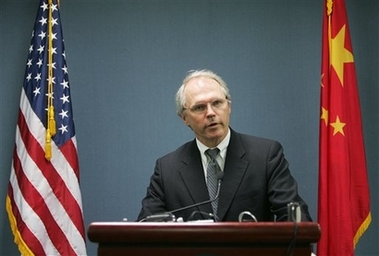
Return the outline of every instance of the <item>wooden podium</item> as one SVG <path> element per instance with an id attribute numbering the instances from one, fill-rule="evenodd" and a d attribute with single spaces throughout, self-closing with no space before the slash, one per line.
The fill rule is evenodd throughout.
<path id="1" fill-rule="evenodd" d="M 242 223 L 236 222 L 220 222 L 214 223 L 194 222 L 174 223 L 166 222 L 162 223 L 112 222 L 95 222 L 90 224 L 88 231 L 89 240 L 98 244 L 98 255 L 166 255 L 184 256 L 189 255 L 203 256 L 230 255 L 234 256 L 253 255 L 302 255 L 311 256 L 312 243 L 316 243 L 320 237 L 320 228 L 317 223 L 309 222 L 294 223 L 290 222 L 263 222 L 259 223 L 247 222 Z"/>

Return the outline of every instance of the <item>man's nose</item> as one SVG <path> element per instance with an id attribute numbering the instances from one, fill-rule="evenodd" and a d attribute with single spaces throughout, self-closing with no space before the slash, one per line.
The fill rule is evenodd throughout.
<path id="1" fill-rule="evenodd" d="M 207 107 L 206 112 L 207 116 L 210 115 L 215 115 L 215 113 L 211 103 L 207 103 Z"/>

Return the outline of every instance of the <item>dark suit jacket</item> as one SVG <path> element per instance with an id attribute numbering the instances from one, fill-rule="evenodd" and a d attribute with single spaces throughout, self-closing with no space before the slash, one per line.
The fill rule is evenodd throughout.
<path id="1" fill-rule="evenodd" d="M 237 133 L 231 129 L 231 136 L 227 151 L 224 170 L 224 175 L 221 187 L 217 215 L 220 221 L 238 221 L 238 215 L 244 211 L 250 211 L 260 221 L 287 221 L 287 202 L 300 202 L 303 221 L 311 221 L 307 205 L 299 195 L 295 179 L 291 176 L 286 159 L 283 154 L 283 147 L 275 141 Z M 157 160 L 154 173 L 151 178 L 146 197 L 142 201 L 142 208 L 138 217 L 139 221 L 149 215 L 169 211 L 200 202 L 210 200 L 205 180 L 201 157 L 195 139 L 183 145 L 176 150 Z M 212 213 L 211 204 L 207 204 L 191 209 L 176 213 L 175 217 L 182 217 L 186 221 L 194 211 Z"/>

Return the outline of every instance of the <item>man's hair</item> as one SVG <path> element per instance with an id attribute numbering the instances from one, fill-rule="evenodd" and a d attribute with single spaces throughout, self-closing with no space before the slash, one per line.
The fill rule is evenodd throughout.
<path id="1" fill-rule="evenodd" d="M 185 109 L 185 105 L 186 101 L 184 92 L 186 85 L 191 79 L 199 77 L 203 77 L 212 79 L 216 81 L 221 87 L 221 89 L 224 94 L 226 98 L 230 103 L 231 99 L 231 96 L 230 96 L 228 87 L 225 81 L 218 75 L 212 71 L 210 70 L 205 69 L 201 70 L 192 70 L 188 72 L 183 81 L 182 84 L 178 90 L 175 97 L 177 109 L 177 113 L 180 117 L 182 115 Z"/>

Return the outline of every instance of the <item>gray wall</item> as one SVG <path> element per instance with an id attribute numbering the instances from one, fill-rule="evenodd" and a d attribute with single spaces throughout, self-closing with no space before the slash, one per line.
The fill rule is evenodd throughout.
<path id="1" fill-rule="evenodd" d="M 61 0 L 61 16 L 69 71 L 81 170 L 81 186 L 86 229 L 92 221 L 118 221 L 125 217 L 133 221 L 136 217 L 157 157 L 175 149 L 184 142 L 193 138 L 192 133 L 175 114 L 174 95 L 185 73 L 190 69 L 209 68 L 220 74 L 229 84 L 233 100 L 231 126 L 238 131 L 279 140 L 283 145 L 293 173 L 300 185 L 300 192 L 309 205 L 312 216 L 317 221 L 318 139 L 321 52 L 322 1 L 107 1 Z M 368 1 L 354 0 L 347 3 L 360 95 L 370 182 L 373 222 L 358 244 L 356 255 L 378 255 L 378 171 L 379 167 L 378 84 L 378 17 L 379 9 L 377 0 Z M 10 170 L 20 92 L 22 85 L 30 36 L 38 6 L 38 0 L 2 0 L 0 4 L 1 44 L 0 82 L 1 95 L 0 201 L 5 199 Z M 1 255 L 17 255 L 4 207 L 0 207 Z M 88 254 L 96 254 L 96 245 L 87 240 Z"/>

